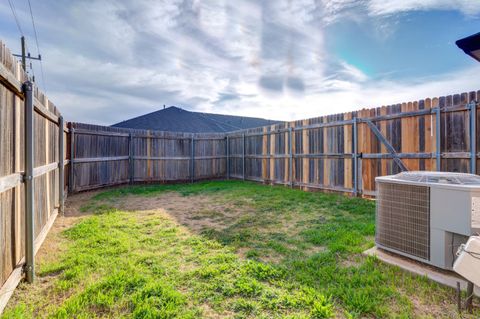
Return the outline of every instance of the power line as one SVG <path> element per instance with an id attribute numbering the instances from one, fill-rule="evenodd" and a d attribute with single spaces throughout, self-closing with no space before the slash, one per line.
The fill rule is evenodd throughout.
<path id="1" fill-rule="evenodd" d="M 35 40 L 36 42 L 37 52 L 40 58 L 40 64 L 42 81 L 45 93 L 47 92 L 45 77 L 43 68 L 43 64 L 40 51 L 39 46 L 38 36 L 36 27 L 34 17 L 30 0 L 28 0 L 29 9 L 31 17 L 32 24 L 34 32 Z"/>
<path id="2" fill-rule="evenodd" d="M 17 27 L 19 31 L 22 36 L 24 35 L 17 16 L 15 7 L 11 1 L 12 0 L 8 0 L 10 7 L 11 10 L 15 20 Z"/>
<path id="3" fill-rule="evenodd" d="M 12 55 L 22 58 L 22 63 L 24 71 L 28 73 L 27 68 L 26 62 L 26 58 L 30 60 L 29 63 L 30 63 L 29 67 L 34 79 L 35 77 L 35 72 L 31 60 L 39 60 L 40 62 L 41 73 L 43 88 L 46 94 L 46 86 L 45 75 L 39 46 L 38 35 L 32 8 L 30 0 L 27 0 L 28 2 L 29 9 L 36 45 L 38 56 L 38 58 L 30 56 L 27 48 L 28 56 L 25 53 L 25 49 L 27 46 L 25 39 L 24 33 L 17 15 L 16 7 L 15 6 L 13 0 L 8 0 L 9 5 L 18 29 L 21 35 L 22 43 L 22 55 L 14 54 Z"/>

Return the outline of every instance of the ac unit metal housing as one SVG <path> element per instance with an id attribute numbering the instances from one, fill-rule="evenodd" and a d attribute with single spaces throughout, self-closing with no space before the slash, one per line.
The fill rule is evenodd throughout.
<path id="1" fill-rule="evenodd" d="M 471 174 L 442 172 L 403 172 L 396 175 L 377 177 L 376 233 L 375 240 L 377 247 L 395 253 L 447 270 L 452 270 L 457 248 L 468 240 L 469 236 L 480 233 L 480 176 Z"/>

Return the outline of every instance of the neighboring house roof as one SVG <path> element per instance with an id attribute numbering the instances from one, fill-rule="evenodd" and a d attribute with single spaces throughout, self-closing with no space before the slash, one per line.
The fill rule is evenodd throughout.
<path id="1" fill-rule="evenodd" d="M 270 120 L 259 118 L 214 114 L 189 111 L 173 106 L 167 108 L 124 121 L 111 126 L 116 127 L 165 131 L 194 133 L 221 132 L 229 132 L 244 129 L 265 126 L 280 123 L 280 121 Z"/>

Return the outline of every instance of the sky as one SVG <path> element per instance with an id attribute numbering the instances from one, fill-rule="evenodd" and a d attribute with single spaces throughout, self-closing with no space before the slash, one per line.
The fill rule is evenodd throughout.
<path id="1" fill-rule="evenodd" d="M 109 125 L 172 105 L 193 111 L 260 117 L 278 120 L 294 120 L 480 89 L 480 64 L 455 47 L 456 40 L 480 31 L 480 0 L 256 0 L 137 0 L 133 1 L 111 0 L 30 0 L 43 61 L 44 81 L 38 61 L 32 63 L 38 85 L 60 109 L 66 120 L 104 125 Z M 15 22 L 8 0 L 0 0 L 0 37 L 13 52 L 20 52 L 20 32 Z M 26 35 L 29 53 L 38 54 L 27 0 L 10 0 L 14 6 L 21 30 Z"/>

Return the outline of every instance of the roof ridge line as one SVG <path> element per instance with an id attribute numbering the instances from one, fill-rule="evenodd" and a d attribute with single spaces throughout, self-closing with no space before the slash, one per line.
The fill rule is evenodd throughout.
<path id="1" fill-rule="evenodd" d="M 218 121 L 206 116 L 205 113 L 199 112 L 193 112 L 191 113 L 196 113 L 198 114 L 205 119 L 211 121 L 220 125 L 222 125 L 229 126 L 236 129 L 242 129 L 241 127 L 235 126 L 231 124 L 226 123 Z M 214 114 L 212 113 L 211 113 L 209 114 Z"/>

